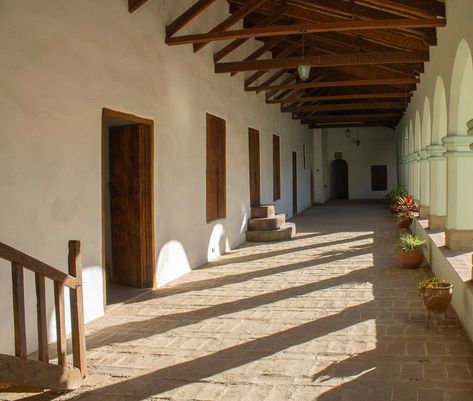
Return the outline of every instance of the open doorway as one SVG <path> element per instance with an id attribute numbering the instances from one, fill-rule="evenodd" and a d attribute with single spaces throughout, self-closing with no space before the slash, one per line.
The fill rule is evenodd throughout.
<path id="1" fill-rule="evenodd" d="M 337 159 L 331 162 L 331 186 L 332 198 L 339 199 L 348 199 L 349 195 L 348 167 L 348 163 L 342 159 Z"/>
<path id="2" fill-rule="evenodd" d="M 102 119 L 102 214 L 103 234 L 104 297 L 107 305 L 121 303 L 139 294 L 146 288 L 154 287 L 155 280 L 153 210 L 153 126 L 153 121 L 128 114 L 103 108 Z"/>

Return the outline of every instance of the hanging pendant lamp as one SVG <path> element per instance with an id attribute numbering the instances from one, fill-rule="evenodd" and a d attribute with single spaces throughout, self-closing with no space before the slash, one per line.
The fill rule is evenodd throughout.
<path id="1" fill-rule="evenodd" d="M 311 69 L 311 65 L 306 62 L 305 61 L 305 51 L 304 34 L 302 34 L 302 59 L 301 63 L 297 66 L 297 69 L 299 77 L 302 81 L 306 81 L 309 78 Z"/>

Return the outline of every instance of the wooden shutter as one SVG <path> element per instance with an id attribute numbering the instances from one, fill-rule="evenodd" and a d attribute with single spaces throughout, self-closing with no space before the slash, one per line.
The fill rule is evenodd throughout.
<path id="1" fill-rule="evenodd" d="M 225 120 L 209 114 L 207 114 L 207 163 L 206 186 L 207 200 L 206 204 L 207 214 L 207 222 L 226 217 L 226 124 Z"/>
<path id="2" fill-rule="evenodd" d="M 387 166 L 385 165 L 382 165 L 378 166 L 371 166 L 371 181 L 372 191 L 383 191 L 387 190 Z"/>
<path id="3" fill-rule="evenodd" d="M 278 135 L 273 135 L 273 200 L 277 200 L 280 199 L 280 189 L 281 185 L 280 178 L 280 139 Z"/>

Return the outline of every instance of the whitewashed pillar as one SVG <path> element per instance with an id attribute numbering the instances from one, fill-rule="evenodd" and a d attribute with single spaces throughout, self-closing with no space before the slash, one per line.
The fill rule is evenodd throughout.
<path id="1" fill-rule="evenodd" d="M 420 182 L 419 213 L 421 219 L 428 219 L 430 212 L 430 176 L 429 153 L 423 149 L 422 151 L 418 152 L 419 158 Z"/>
<path id="2" fill-rule="evenodd" d="M 430 165 L 430 204 L 429 227 L 432 230 L 444 230 L 446 223 L 447 185 L 446 166 L 445 147 L 437 144 L 431 144 L 427 149 L 429 156 L 428 160 Z"/>
<path id="3" fill-rule="evenodd" d="M 413 185 L 411 194 L 412 194 L 415 200 L 419 205 L 420 203 L 420 178 L 421 180 L 420 173 L 420 161 L 419 152 L 414 152 L 416 153 L 413 153 L 411 158 L 412 162 L 413 178 Z"/>
<path id="4" fill-rule="evenodd" d="M 447 151 L 445 155 L 447 160 L 447 207 L 446 230 L 445 235 L 447 247 L 453 250 L 473 250 L 473 152 L 470 146 L 473 142 L 473 119 L 467 123 L 468 129 L 468 135 L 455 135 L 444 137 L 443 142 Z"/>

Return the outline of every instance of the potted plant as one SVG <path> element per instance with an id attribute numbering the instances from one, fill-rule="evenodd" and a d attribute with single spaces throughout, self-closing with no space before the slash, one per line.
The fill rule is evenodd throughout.
<path id="1" fill-rule="evenodd" d="M 400 237 L 399 243 L 400 249 L 400 263 L 405 267 L 411 268 L 415 268 L 419 266 L 422 262 L 423 258 L 423 254 L 422 249 L 425 245 L 425 241 L 421 240 L 418 236 L 407 233 L 403 233 Z"/>
<path id="2" fill-rule="evenodd" d="M 423 297 L 423 301 L 428 313 L 428 320 L 427 325 L 430 325 L 430 312 L 445 313 L 445 323 L 448 324 L 446 316 L 447 309 L 452 299 L 453 285 L 446 280 L 434 276 L 428 279 L 420 281 L 418 284 L 418 294 Z"/>
<path id="3" fill-rule="evenodd" d="M 409 195 L 403 195 L 405 196 L 397 197 L 396 204 L 392 210 L 396 213 L 400 227 L 406 228 L 411 224 L 414 216 L 414 213 L 418 211 L 418 208 L 413 198 L 413 196 Z"/>
<path id="4" fill-rule="evenodd" d="M 400 197 L 407 195 L 407 192 L 404 186 L 405 185 L 397 185 L 397 187 L 392 190 L 386 195 L 386 199 L 387 199 L 390 205 L 390 207 L 394 206 L 396 204 L 396 200 Z"/>
<path id="5" fill-rule="evenodd" d="M 413 220 L 415 214 L 411 211 L 403 211 L 397 213 L 397 223 L 400 229 L 401 228 L 408 228 L 411 224 Z"/>

